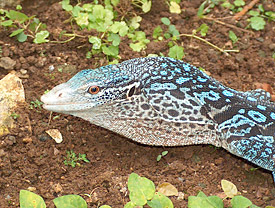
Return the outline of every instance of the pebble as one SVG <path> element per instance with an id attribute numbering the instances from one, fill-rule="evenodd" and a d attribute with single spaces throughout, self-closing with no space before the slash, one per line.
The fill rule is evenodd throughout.
<path id="1" fill-rule="evenodd" d="M 270 50 L 275 50 L 275 43 L 273 43 L 268 46 Z"/>
<path id="2" fill-rule="evenodd" d="M 4 150 L 2 149 L 0 149 L 0 157 L 7 155 L 6 154 Z"/>
<path id="3" fill-rule="evenodd" d="M 0 60 L 0 67 L 1 67 L 7 70 L 11 70 L 15 68 L 14 67 L 16 63 L 17 62 L 8 57 L 1 57 Z"/>
<path id="4" fill-rule="evenodd" d="M 11 146 L 12 145 L 16 143 L 16 139 L 15 136 L 9 135 L 11 136 L 7 136 L 5 140 L 5 142 L 6 144 Z"/>
<path id="5" fill-rule="evenodd" d="M 27 188 L 28 190 L 29 191 L 33 192 L 36 191 L 36 188 L 34 187 L 29 187 Z"/>
<path id="6" fill-rule="evenodd" d="M 32 142 L 32 138 L 30 137 L 26 137 L 21 140 L 25 143 L 31 143 Z"/>

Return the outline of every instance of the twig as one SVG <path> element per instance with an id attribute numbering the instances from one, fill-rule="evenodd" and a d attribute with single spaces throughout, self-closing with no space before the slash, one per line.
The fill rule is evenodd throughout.
<path id="1" fill-rule="evenodd" d="M 254 5 L 260 1 L 261 0 L 254 0 L 252 1 L 247 5 L 239 12 L 233 17 L 234 20 L 238 20 L 244 15 L 252 8 L 253 8 Z"/>
<path id="2" fill-rule="evenodd" d="M 238 27 L 227 23 L 221 21 L 210 17 L 205 16 L 205 17 L 202 18 L 205 19 L 210 20 L 223 25 L 228 27 L 243 31 L 244 32 L 254 34 L 254 33 L 255 32 L 251 31 L 241 28 Z"/>
<path id="3" fill-rule="evenodd" d="M 193 34 L 181 34 L 178 36 L 182 36 L 194 38 L 206 43 L 207 44 L 211 46 L 221 52 L 228 56 L 230 55 L 226 52 L 239 52 L 239 50 L 224 50 L 221 48 L 219 48 L 219 47 L 204 39 L 199 37 L 200 36 L 197 36 Z"/>

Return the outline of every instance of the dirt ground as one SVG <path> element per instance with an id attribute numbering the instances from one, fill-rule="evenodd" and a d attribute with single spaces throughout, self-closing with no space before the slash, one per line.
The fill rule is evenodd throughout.
<path id="1" fill-rule="evenodd" d="M 207 145 L 190 146 L 169 148 L 145 146 L 133 142 L 128 139 L 75 117 L 53 113 L 52 117 L 59 115 L 59 117 L 49 122 L 50 112 L 43 110 L 29 110 L 29 103 L 40 98 L 44 91 L 67 80 L 75 73 L 83 69 L 92 68 L 107 64 L 106 58 L 100 56 L 87 59 L 85 54 L 91 47 L 87 40 L 77 38 L 65 44 L 58 44 L 50 43 L 37 45 L 31 42 L 20 43 L 9 37 L 9 31 L 2 30 L 0 34 L 0 42 L 2 49 L 2 57 L 9 57 L 16 61 L 15 71 L 28 70 L 22 77 L 26 95 L 27 104 L 22 106 L 17 112 L 20 116 L 16 123 L 18 127 L 10 134 L 0 139 L 0 207 L 19 207 L 19 190 L 29 188 L 44 198 L 48 207 L 54 207 L 52 200 L 57 197 L 68 194 L 78 194 L 87 200 L 89 207 L 97 207 L 105 203 L 115 208 L 122 207 L 129 199 L 125 188 L 129 174 L 135 172 L 152 180 L 156 185 L 166 181 L 172 184 L 180 191 L 184 193 L 184 199 L 180 200 L 175 197 L 171 197 L 175 207 L 187 207 L 187 196 L 198 194 L 199 189 L 209 196 L 222 192 L 220 181 L 224 179 L 233 182 L 241 193 L 255 204 L 261 207 L 269 205 L 275 206 L 275 188 L 272 177 L 271 172 L 259 168 L 252 171 L 256 166 L 240 158 L 234 156 L 222 149 Z M 161 24 L 160 17 L 170 17 L 171 21 L 181 33 L 190 33 L 204 22 L 210 26 L 206 39 L 222 48 L 229 41 L 228 31 L 232 29 L 239 38 L 236 47 L 240 52 L 226 56 L 202 42 L 182 37 L 181 42 L 185 52 L 184 61 L 203 67 L 222 83 L 235 89 L 244 91 L 255 89 L 255 83 L 269 83 L 275 91 L 275 65 L 274 60 L 271 56 L 275 49 L 275 23 L 268 23 L 263 31 L 251 33 L 235 29 L 206 20 L 199 19 L 196 15 L 197 9 L 203 0 L 183 0 L 181 6 L 184 10 L 180 15 L 170 14 L 167 5 L 164 1 L 154 0 L 151 12 L 142 15 L 143 19 L 141 29 L 146 32 L 148 38 L 152 40 L 152 32 L 155 26 Z M 30 15 L 36 15 L 42 22 L 47 24 L 52 40 L 56 38 L 61 30 L 71 31 L 70 25 L 63 22 L 70 17 L 55 0 L 45 1 L 25 0 L 22 5 L 24 14 Z M 121 61 L 154 53 L 168 54 L 168 47 L 166 42 L 151 42 L 143 53 L 132 52 L 125 39 L 120 48 Z M 76 153 L 86 154 L 90 162 L 74 168 L 64 165 L 64 159 L 67 150 L 72 150 Z M 54 128 L 59 129 L 65 139 L 61 144 L 57 144 L 45 134 L 45 131 Z M 215 7 L 212 12 L 215 18 L 233 16 L 220 7 Z M 62 64 L 74 65 L 69 72 L 57 72 L 57 66 Z M 261 1 L 267 10 L 275 9 L 275 4 L 272 0 Z M 155 161 L 157 157 L 163 150 L 169 150 L 168 155 L 159 162 Z M 243 28 L 247 25 L 246 16 L 237 24 Z M 10 72 L 0 68 L 0 79 Z M 220 19 L 229 24 L 236 25 L 230 18 Z M 52 64 L 56 69 L 51 73 L 49 69 Z M 79 31 L 80 34 L 87 34 L 87 31 Z"/>

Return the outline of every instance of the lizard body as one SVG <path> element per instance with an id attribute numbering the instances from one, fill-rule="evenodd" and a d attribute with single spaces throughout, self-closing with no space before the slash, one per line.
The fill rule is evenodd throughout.
<path id="1" fill-rule="evenodd" d="M 275 156 L 275 104 L 270 101 L 270 94 L 262 90 L 257 90 L 245 92 L 236 91 L 223 85 L 195 67 L 182 61 L 163 57 L 153 57 L 149 58 L 139 58 L 125 61 L 120 64 L 104 66 L 93 70 L 84 70 L 78 73 L 67 82 L 57 86 L 40 98 L 44 103 L 43 107 L 48 110 L 73 115 L 84 119 L 129 138 L 137 142 L 149 145 L 166 146 L 177 146 L 197 144 L 211 144 L 215 146 L 224 148 L 233 154 L 243 158 L 265 169 L 272 171 L 274 177 L 275 166 L 274 162 Z"/>

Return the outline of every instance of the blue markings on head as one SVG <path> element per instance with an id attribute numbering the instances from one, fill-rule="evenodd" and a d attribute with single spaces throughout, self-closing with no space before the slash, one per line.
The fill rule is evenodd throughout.
<path id="1" fill-rule="evenodd" d="M 257 105 L 257 108 L 261 110 L 266 110 L 266 106 L 261 105 Z"/>
<path id="2" fill-rule="evenodd" d="M 167 63 L 161 63 L 161 67 L 165 68 L 169 65 Z"/>
<path id="3" fill-rule="evenodd" d="M 192 79 L 193 78 L 187 77 L 178 77 L 180 78 L 176 79 L 176 83 L 181 85 L 182 84 L 185 82 L 186 82 Z"/>
<path id="4" fill-rule="evenodd" d="M 163 90 L 173 90 L 177 89 L 177 86 L 175 84 L 171 83 L 154 83 L 153 84 L 152 83 L 150 87 L 151 89 L 152 90 L 156 90 L 154 91 Z"/>
<path id="5" fill-rule="evenodd" d="M 275 113 L 273 112 L 272 113 L 271 111 L 270 116 L 274 121 L 275 119 Z"/>
<path id="6" fill-rule="evenodd" d="M 211 101 L 216 101 L 220 99 L 221 98 L 219 93 L 215 92 L 211 90 L 207 92 L 202 92 L 200 93 L 194 92 L 194 95 L 200 100 L 202 104 L 206 104 L 207 102 L 208 101 L 204 101 L 207 99 Z"/>
<path id="7" fill-rule="evenodd" d="M 184 65 L 183 63 L 183 67 L 185 71 L 189 72 L 191 70 L 191 66 L 190 65 L 185 63 Z"/>
<path id="8" fill-rule="evenodd" d="M 231 92 L 227 90 L 223 90 L 222 93 L 224 95 L 228 97 L 232 97 L 234 94 Z"/>
<path id="9" fill-rule="evenodd" d="M 160 70 L 160 74 L 163 76 L 166 76 L 167 75 L 167 71 L 162 70 L 161 72 Z"/>
<path id="10" fill-rule="evenodd" d="M 238 113 L 243 114 L 245 113 L 245 109 L 239 109 Z"/>
<path id="11" fill-rule="evenodd" d="M 180 73 L 181 73 L 181 69 L 176 67 L 175 69 L 174 67 L 175 72 Z"/>
<path id="12" fill-rule="evenodd" d="M 256 98 L 252 97 L 247 97 L 247 100 L 254 102 L 258 101 L 257 100 Z"/>
<path id="13" fill-rule="evenodd" d="M 266 116 L 261 113 L 257 111 L 251 110 L 250 111 L 249 109 L 248 114 L 253 120 L 257 122 L 262 123 L 266 121 Z"/>
<path id="14" fill-rule="evenodd" d="M 197 76 L 197 80 L 200 82 L 204 82 L 202 83 L 207 82 L 208 79 L 206 78 L 200 77 L 202 76 Z"/>

